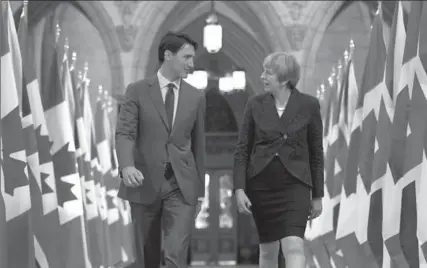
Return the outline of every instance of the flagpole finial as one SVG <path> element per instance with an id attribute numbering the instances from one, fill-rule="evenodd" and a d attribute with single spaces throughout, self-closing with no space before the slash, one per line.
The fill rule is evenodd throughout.
<path id="1" fill-rule="evenodd" d="M 349 60 L 350 56 L 350 55 L 347 49 L 344 51 L 344 57 L 346 65 L 347 64 Z"/>
<path id="2" fill-rule="evenodd" d="M 58 41 L 60 36 L 61 30 L 60 26 L 58 25 L 60 24 L 56 24 L 56 44 Z"/>
<path id="3" fill-rule="evenodd" d="M 104 86 L 100 85 L 98 87 L 98 94 L 97 101 L 99 101 L 100 102 L 102 107 L 104 108 L 105 106 L 103 87 Z"/>
<path id="4" fill-rule="evenodd" d="M 65 39 L 64 46 L 64 50 L 65 54 L 67 54 L 69 49 L 68 38 L 67 36 Z"/>
<path id="5" fill-rule="evenodd" d="M 378 5 L 375 15 L 379 15 L 381 11 L 382 1 L 378 1 Z"/>
<path id="6" fill-rule="evenodd" d="M 332 87 L 333 86 L 336 74 L 336 67 L 334 66 L 333 65 L 330 76 L 328 78 L 329 85 Z"/>
<path id="7" fill-rule="evenodd" d="M 88 64 L 87 60 L 84 64 L 84 68 L 83 75 L 86 79 L 87 76 L 88 70 Z"/>
<path id="8" fill-rule="evenodd" d="M 111 98 L 112 99 L 110 95 L 109 96 L 108 91 L 104 91 L 105 96 L 105 100 L 106 106 L 108 111 L 110 111 L 110 110 L 112 107 L 112 102 Z"/>
<path id="9" fill-rule="evenodd" d="M 334 76 L 331 75 L 328 79 L 328 82 L 331 88 L 334 84 Z"/>
<path id="10" fill-rule="evenodd" d="M 320 100 L 321 94 L 320 88 L 319 87 L 316 91 L 316 98 Z"/>
<path id="11" fill-rule="evenodd" d="M 79 70 L 77 74 L 77 77 L 79 81 L 82 81 L 83 79 L 83 75 L 82 71 Z"/>
<path id="12" fill-rule="evenodd" d="M 108 102 L 108 97 L 109 95 L 107 90 L 105 90 L 103 91 L 104 95 L 103 93 L 104 97 L 104 101 L 107 102 Z"/>
<path id="13" fill-rule="evenodd" d="M 76 52 L 72 52 L 71 67 L 71 68 L 75 68 L 76 60 L 76 56 L 77 58 Z"/>
<path id="14" fill-rule="evenodd" d="M 320 85 L 320 98 L 323 102 L 324 99 L 325 87 L 323 83 Z"/>
<path id="15" fill-rule="evenodd" d="M 335 76 L 336 74 L 336 69 L 335 65 L 334 65 L 331 70 L 331 76 Z"/>
<path id="16" fill-rule="evenodd" d="M 350 58 L 353 54 L 355 49 L 355 44 L 353 39 L 350 39 L 349 45 L 350 49 Z"/>
<path id="17" fill-rule="evenodd" d="M 22 17 L 24 16 L 28 22 L 28 0 L 23 0 L 22 3 L 23 1 L 23 6 L 21 16 Z"/>
<path id="18" fill-rule="evenodd" d="M 103 99 L 104 104 L 107 109 L 108 112 L 109 104 L 109 92 L 106 90 L 103 91 L 104 95 L 104 101 Z"/>
<path id="19" fill-rule="evenodd" d="M 337 70 L 338 68 L 336 76 L 338 76 L 337 79 L 341 79 L 339 77 L 341 76 L 343 64 L 342 66 L 342 61 L 340 58 L 338 61 L 338 65 Z"/>

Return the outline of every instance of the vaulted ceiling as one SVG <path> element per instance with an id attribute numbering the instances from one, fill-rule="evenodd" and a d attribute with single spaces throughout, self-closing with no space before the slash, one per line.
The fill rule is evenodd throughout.
<path id="1" fill-rule="evenodd" d="M 301 6 L 298 1 L 215 1 L 215 7 L 224 30 L 224 53 L 235 62 L 236 66 L 250 70 L 249 81 L 255 89 L 261 86 L 258 78 L 261 71 L 261 64 L 264 57 L 269 53 L 278 49 L 288 51 L 295 50 L 293 39 L 295 34 L 301 34 L 299 27 L 306 27 L 302 42 L 304 42 L 303 48 L 298 53 L 304 57 L 299 59 L 303 65 L 303 76 L 309 77 L 313 62 L 311 62 L 307 55 L 316 53 L 316 46 L 313 42 L 323 30 L 319 28 L 315 34 L 309 25 L 317 27 L 321 23 L 324 31 L 328 24 L 332 21 L 354 1 L 345 1 L 334 4 L 338 8 L 331 8 L 331 1 L 304 3 L 300 9 L 292 10 L 296 6 Z M 210 11 L 210 1 L 164 1 L 160 4 L 155 5 L 147 1 L 135 1 L 138 5 L 135 15 L 140 23 L 135 25 L 139 33 L 135 38 L 136 43 L 132 55 L 133 59 L 131 80 L 140 78 L 150 71 L 156 58 L 153 46 L 167 29 L 180 30 L 193 33 L 194 37 L 198 42 L 202 44 L 202 28 L 204 24 L 204 20 Z M 29 26 L 34 26 L 50 11 L 56 7 L 61 1 L 28 1 Z M 82 13 L 95 25 L 101 23 L 83 7 L 89 5 L 83 1 L 66 1 Z M 390 24 L 394 9 L 394 1 L 382 1 L 384 19 Z M 377 10 L 378 1 L 361 1 L 367 4 L 373 12 Z M 298 21 L 292 19 L 295 14 L 301 17 Z M 150 12 L 145 10 L 150 8 L 155 8 Z M 21 13 L 17 9 L 16 18 Z M 102 5 L 106 5 L 102 0 Z M 328 5 L 329 9 L 324 6 Z M 145 18 L 149 15 L 149 19 Z M 309 46 L 313 48 L 305 48 Z"/>
<path id="2" fill-rule="evenodd" d="M 259 77 L 262 71 L 262 62 L 265 56 L 274 50 L 273 46 L 269 41 L 270 39 L 258 18 L 246 5 L 238 5 L 232 2 L 226 5 L 222 3 L 215 7 L 219 11 L 218 18 L 223 28 L 223 47 L 221 51 L 233 61 L 235 69 L 245 69 L 248 73 L 247 78 L 248 82 L 252 88 L 260 90 L 262 86 L 259 81 Z M 188 1 L 184 1 L 178 3 L 165 19 L 161 25 L 154 38 L 154 44 L 157 44 L 165 33 L 169 30 L 181 31 L 187 34 L 197 41 L 199 44 L 203 45 L 203 28 L 205 25 L 205 19 L 209 15 L 210 9 L 209 5 L 196 5 L 192 2 Z M 157 46 L 153 45 L 150 50 L 147 68 L 144 73 L 148 74 L 153 73 L 157 67 Z M 199 58 L 201 54 L 205 53 L 203 49 L 200 49 L 195 58 Z M 196 12 L 188 12 L 192 9 L 200 9 Z M 248 17 L 253 18 L 248 21 Z"/>
<path id="3" fill-rule="evenodd" d="M 379 6 L 379 3 L 381 2 L 382 13 L 383 19 L 387 24 L 391 26 L 393 18 L 395 8 L 397 1 L 379 1 L 362 0 L 361 2 L 367 6 L 371 12 L 371 17 L 373 18 L 377 11 Z M 330 23 L 331 23 L 345 10 L 352 4 L 356 1 L 346 0 L 345 0 L 339 9 L 335 14 L 333 18 Z"/>
<path id="4" fill-rule="evenodd" d="M 28 3 L 29 25 L 35 25 L 51 10 L 57 7 L 62 1 L 29 1 Z M 246 5 L 242 5 L 238 3 L 240 1 L 226 1 L 228 6 L 237 13 L 234 14 L 244 17 L 249 17 L 256 18 L 256 16 L 250 8 Z M 383 16 L 384 20 L 390 25 L 393 17 L 396 1 L 381 1 Z M 372 12 L 374 15 L 377 9 L 378 9 L 379 1 L 362 0 L 362 2 L 368 6 Z M 357 1 L 345 0 L 343 4 L 336 13 L 331 21 L 331 22 L 344 10 L 351 4 Z M 71 0 L 66 2 L 71 4 L 80 11 L 90 20 L 92 20 L 80 6 L 79 1 Z M 258 25 L 255 19 L 250 25 L 253 30 L 259 28 L 259 23 Z M 181 9 L 181 12 L 184 12 L 188 14 L 188 3 L 186 5 L 182 5 L 181 8 L 186 6 L 186 9 Z M 15 12 L 15 16 L 19 16 L 20 12 Z M 190 2 L 188 1 L 181 1 L 183 2 Z M 234 15 L 232 12 L 230 15 Z"/>

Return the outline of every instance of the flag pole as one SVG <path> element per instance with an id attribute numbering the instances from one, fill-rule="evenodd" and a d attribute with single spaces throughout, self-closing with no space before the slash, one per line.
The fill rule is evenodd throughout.
<path id="1" fill-rule="evenodd" d="M 334 79 L 336 74 L 336 69 L 335 64 L 334 64 L 331 69 L 331 72 L 328 78 L 327 77 L 327 82 L 329 85 L 329 90 L 333 86 L 335 82 L 334 83 Z M 329 91 L 328 96 L 329 99 L 333 93 L 334 92 L 330 92 L 330 90 L 327 91 Z"/>
<path id="2" fill-rule="evenodd" d="M 345 67 L 347 67 L 348 64 L 350 59 L 350 54 L 348 50 L 346 49 L 344 52 Z"/>
<path id="3" fill-rule="evenodd" d="M 343 66 L 343 62 L 342 59 L 339 59 L 338 62 L 337 73 L 335 79 L 338 81 L 342 80 L 341 79 Z"/>
<path id="4" fill-rule="evenodd" d="M 99 84 L 98 89 L 99 98 L 102 100 L 103 91 L 103 87 L 104 86 L 100 85 Z"/>
<path id="5" fill-rule="evenodd" d="M 82 81 L 83 83 L 83 73 L 80 69 L 77 73 L 77 77 L 81 83 Z"/>
<path id="6" fill-rule="evenodd" d="M 104 86 L 100 85 L 98 87 L 98 98 L 97 98 L 100 102 L 101 107 L 104 108 L 103 93 L 103 87 Z"/>
<path id="7" fill-rule="evenodd" d="M 80 70 L 78 70 L 77 73 L 77 81 L 78 87 L 80 88 L 79 90 L 81 95 L 83 93 L 83 89 L 81 88 L 84 84 L 83 76 L 83 72 Z"/>

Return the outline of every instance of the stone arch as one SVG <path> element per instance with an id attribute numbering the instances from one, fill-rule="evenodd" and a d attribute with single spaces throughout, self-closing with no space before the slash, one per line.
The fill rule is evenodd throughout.
<path id="1" fill-rule="evenodd" d="M 368 6 L 363 2 L 361 1 L 357 1 L 358 8 L 366 27 L 368 28 L 371 27 L 372 23 L 373 22 L 371 17 L 370 14 L 371 13 Z"/>
<path id="2" fill-rule="evenodd" d="M 309 47 L 310 48 L 306 53 L 303 59 L 306 67 L 304 70 L 304 75 L 302 75 L 301 88 L 303 88 L 306 86 L 306 82 L 313 74 L 315 70 L 316 59 L 319 48 L 321 44 L 322 39 L 327 28 L 330 22 L 334 15 L 343 3 L 343 1 L 330 1 L 324 3 L 323 8 L 313 9 L 311 13 L 307 16 L 312 19 L 307 23 L 311 29 L 308 34 L 304 41 L 303 47 L 305 48 Z"/>
<path id="3" fill-rule="evenodd" d="M 124 90 L 124 82 L 123 67 L 121 59 L 121 46 L 112 20 L 110 16 L 103 6 L 99 1 L 76 1 L 76 2 L 89 18 L 94 27 L 98 30 L 105 47 L 108 57 L 112 78 L 111 80 L 112 84 L 112 94 L 121 94 Z"/>
<path id="4" fill-rule="evenodd" d="M 290 43 L 286 35 L 285 31 L 276 31 L 284 26 L 282 21 L 274 6 L 270 3 L 266 1 L 248 1 L 247 4 L 253 14 L 259 18 L 268 37 L 269 37 L 269 41 L 273 47 L 273 51 L 290 51 L 291 47 Z M 233 5 L 240 5 L 240 2 L 233 1 Z M 257 14 L 262 14 L 262 16 L 255 15 Z M 263 10 L 265 12 L 259 12 Z"/>
<path id="5" fill-rule="evenodd" d="M 218 15 L 219 18 L 228 29 L 224 34 L 223 46 L 228 48 L 221 51 L 237 65 L 235 66 L 243 68 L 248 72 L 247 81 L 254 93 L 260 92 L 262 89 L 262 85 L 259 76 L 262 71 L 262 61 L 268 52 L 266 49 L 254 42 L 250 42 L 252 38 L 249 34 L 227 18 L 223 17 L 222 15 Z M 200 40 L 201 38 L 202 29 L 194 28 L 204 24 L 205 16 L 202 15 L 192 23 L 187 26 L 191 29 L 195 29 L 197 30 L 179 29 L 185 32 L 196 32 L 200 33 L 200 38 L 195 38 Z M 154 38 L 155 42 L 158 43 L 165 32 L 173 22 L 173 18 L 165 20 Z M 148 61 L 150 63 L 157 62 L 157 46 L 153 45 L 150 49 Z M 153 65 L 146 67 L 144 75 L 150 74 L 155 71 L 156 65 Z M 249 41 L 249 42 L 245 42 L 244 40 Z M 241 40 L 237 42 L 236 40 Z"/>
<path id="6" fill-rule="evenodd" d="M 138 31 L 134 48 L 134 57 L 132 79 L 136 80 L 145 76 L 149 62 L 150 55 L 153 44 L 164 22 L 172 12 L 179 5 L 174 2 L 153 2 L 144 2 L 138 9 L 138 16 L 141 26 Z M 243 13 L 250 14 L 258 19 L 263 27 L 263 31 L 260 31 L 266 38 L 267 43 L 271 44 L 267 53 L 273 50 L 289 50 L 290 46 L 286 36 L 282 31 L 277 32 L 276 30 L 282 23 L 275 10 L 271 7 L 269 3 L 263 2 L 249 1 L 244 4 L 240 2 L 239 4 L 235 3 L 226 3 L 234 10 L 238 10 Z M 187 4 L 195 7 L 201 3 L 194 1 Z M 235 44 L 229 44 L 235 47 L 236 54 L 241 54 Z M 235 55 L 229 55 L 235 62 L 239 62 Z M 261 65 L 261 62 L 255 62 L 253 60 L 248 63 L 252 65 L 256 64 Z M 261 88 L 261 85 L 256 86 L 257 82 L 253 82 L 255 90 Z M 263 10 L 263 16 L 258 16 L 260 10 Z M 229 19 L 224 14 L 223 19 Z M 240 29 L 240 33 L 245 32 Z M 249 69 L 252 67 L 244 66 Z"/>
<path id="7" fill-rule="evenodd" d="M 71 1 L 66 3 L 74 7 L 82 13 L 92 24 L 98 31 L 103 42 L 107 53 L 112 78 L 111 80 L 112 90 L 113 94 L 122 92 L 124 87 L 124 81 L 123 68 L 121 58 L 121 48 L 118 37 L 115 30 L 113 22 L 110 16 L 103 6 L 99 1 Z M 41 2 L 35 2 L 29 1 L 29 26 L 35 26 L 43 19 L 49 10 L 52 10 L 57 7 L 58 3 L 49 1 Z"/>
<path id="8" fill-rule="evenodd" d="M 353 2 L 351 1 L 347 1 L 342 3 L 342 4 L 331 19 L 328 25 L 328 28 L 334 21 L 334 20 L 338 18 L 338 16 L 345 12 L 349 7 L 355 4 L 357 7 L 361 16 L 362 21 L 364 22 L 366 27 L 368 28 L 371 26 L 372 22 L 372 12 L 371 10 L 372 6 L 378 5 L 378 3 L 369 2 L 363 1 L 357 1 Z"/>

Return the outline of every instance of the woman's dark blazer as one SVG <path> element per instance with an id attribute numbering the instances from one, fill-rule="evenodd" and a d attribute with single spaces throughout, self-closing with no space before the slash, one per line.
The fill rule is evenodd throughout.
<path id="1" fill-rule="evenodd" d="M 318 100 L 310 95 L 300 93 L 297 89 L 293 89 L 284 112 L 280 118 L 277 112 L 274 99 L 271 93 L 264 93 L 251 97 L 248 101 L 245 109 L 243 123 L 240 130 L 235 152 L 233 172 L 234 182 L 234 189 L 245 189 L 246 181 L 252 178 L 264 169 L 274 156 L 278 155 L 280 159 L 289 172 L 299 180 L 312 188 L 312 198 L 323 197 L 324 193 L 324 166 L 323 143 L 323 127 Z"/>

